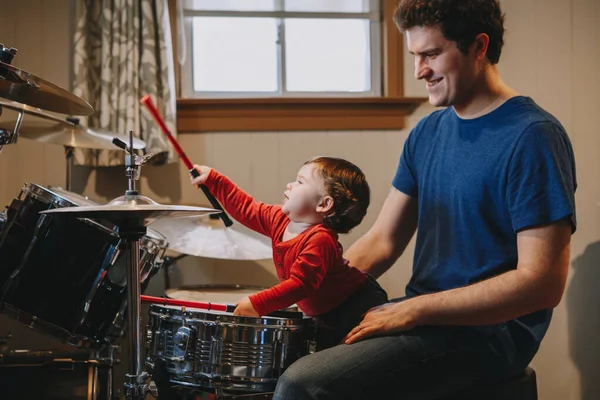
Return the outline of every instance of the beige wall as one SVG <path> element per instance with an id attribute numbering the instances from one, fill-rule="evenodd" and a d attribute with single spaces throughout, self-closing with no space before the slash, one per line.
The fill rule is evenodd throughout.
<path id="1" fill-rule="evenodd" d="M 563 301 L 556 310 L 551 328 L 533 365 L 538 373 L 540 400 L 590 400 L 600 398 L 600 380 L 596 379 L 600 366 L 600 291 L 596 288 L 600 282 L 600 222 L 598 213 L 600 197 L 599 171 L 600 141 L 596 113 L 600 112 L 598 68 L 600 60 L 600 4 L 597 0 L 503 0 L 507 19 L 506 44 L 500 67 L 506 81 L 518 91 L 533 98 L 562 121 L 570 135 L 575 149 L 578 171 L 577 205 L 579 228 L 573 238 L 571 271 Z M 369 179 L 373 191 L 372 205 L 364 224 L 342 240 L 347 247 L 371 225 L 389 189 L 389 184 L 408 130 L 398 132 L 375 131 L 189 134 L 180 136 L 180 143 L 194 163 L 207 163 L 227 174 L 242 187 L 265 202 L 280 202 L 285 183 L 292 179 L 302 161 L 317 154 L 334 155 L 348 158 L 363 167 Z M 0 29 L 0 43 L 20 49 L 14 64 L 64 87 L 69 86 L 70 52 L 69 0 L 0 0 L 3 19 Z M 44 185 L 65 185 L 64 159 L 61 146 L 45 145 L 23 139 L 16 145 L 6 146 L 0 157 L 0 203 L 8 205 L 24 182 L 31 181 Z M 174 272 L 174 284 L 235 283 L 270 285 L 275 281 L 268 262 L 225 262 L 189 257 Z M 177 164 L 160 167 L 145 166 L 141 182 L 142 193 L 162 203 L 209 205 L 201 194 L 191 188 L 185 169 Z M 77 167 L 73 189 L 102 202 L 122 194 L 126 184 L 122 169 L 103 169 L 95 171 Z M 412 245 L 394 268 L 379 280 L 392 296 L 400 296 L 411 271 Z M 423 84 L 413 79 L 411 60 L 407 57 L 405 80 L 408 96 L 425 95 Z M 410 119 L 410 126 L 432 109 L 425 104 Z M 7 320 L 0 318 L 0 335 L 4 332 L 1 324 Z M 160 290 L 160 279 L 155 287 Z"/>

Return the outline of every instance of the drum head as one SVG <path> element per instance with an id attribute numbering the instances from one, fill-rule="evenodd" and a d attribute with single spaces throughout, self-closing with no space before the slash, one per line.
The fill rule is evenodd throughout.
<path id="1" fill-rule="evenodd" d="M 267 288 L 256 286 L 233 285 L 221 284 L 215 284 L 213 285 L 200 285 L 186 286 L 176 289 L 172 288 L 165 291 L 167 297 L 179 300 L 220 303 L 227 304 L 233 304 L 245 297 L 256 293 Z"/>
<path id="2" fill-rule="evenodd" d="M 170 298 L 180 300 L 229 304 L 233 304 L 245 297 L 249 296 L 267 288 L 258 286 L 227 284 L 214 284 L 210 285 L 200 285 L 184 286 L 180 288 L 165 289 L 165 295 Z M 298 308 L 295 304 L 283 310 L 286 311 L 298 312 Z"/>

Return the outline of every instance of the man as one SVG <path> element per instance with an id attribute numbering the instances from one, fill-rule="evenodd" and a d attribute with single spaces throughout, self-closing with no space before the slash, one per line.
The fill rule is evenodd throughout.
<path id="1" fill-rule="evenodd" d="M 299 359 L 279 378 L 275 399 L 437 399 L 477 383 L 506 379 L 523 371 L 537 351 L 550 322 L 551 310 L 560 302 L 568 271 L 570 238 L 576 227 L 574 193 L 576 187 L 574 158 L 570 142 L 561 124 L 527 97 L 520 96 L 503 82 L 496 67 L 503 44 L 503 16 L 497 0 L 401 0 L 393 19 L 405 34 L 408 49 L 415 59 L 415 77 L 425 82 L 432 105 L 445 108 L 429 115 L 416 125 L 405 144 L 391 190 L 373 227 L 346 252 L 351 264 L 378 277 L 394 264 L 417 230 L 412 278 L 406 288 L 406 297 L 370 310 L 340 345 Z"/>

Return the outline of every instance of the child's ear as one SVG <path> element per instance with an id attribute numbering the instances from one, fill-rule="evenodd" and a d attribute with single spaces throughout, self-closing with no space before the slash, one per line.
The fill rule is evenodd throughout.
<path id="1" fill-rule="evenodd" d="M 325 214 L 332 210 L 334 203 L 334 199 L 330 196 L 324 196 L 321 200 L 319 204 L 317 205 L 316 210 L 318 212 L 325 213 Z"/>

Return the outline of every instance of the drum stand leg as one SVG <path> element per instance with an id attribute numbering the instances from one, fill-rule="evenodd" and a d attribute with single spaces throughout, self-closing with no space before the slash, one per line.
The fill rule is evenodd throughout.
<path id="1" fill-rule="evenodd" d="M 65 151 L 66 167 L 66 185 L 65 189 L 68 191 L 71 191 L 72 177 L 73 161 L 74 151 L 74 147 L 68 146 L 64 146 Z"/>
<path id="2" fill-rule="evenodd" d="M 128 303 L 127 312 L 131 353 L 129 369 L 130 373 L 126 375 L 125 386 L 126 399 L 137 400 L 144 400 L 148 391 L 155 392 L 155 387 L 151 384 L 147 383 L 148 376 L 147 372 L 142 371 L 141 322 L 140 314 L 141 304 L 140 295 L 141 291 L 140 282 L 140 246 L 139 239 L 146 234 L 146 228 L 142 226 L 124 232 L 120 232 L 120 236 L 125 240 L 127 252 L 127 299 Z"/>

